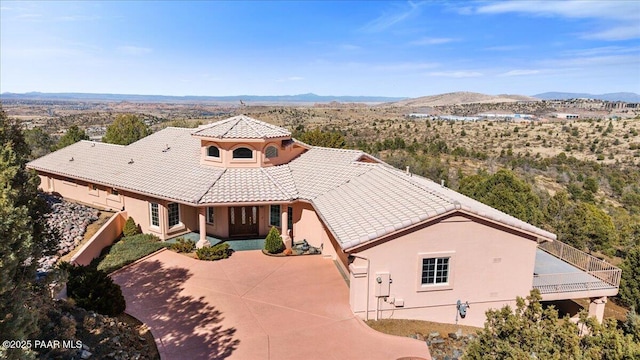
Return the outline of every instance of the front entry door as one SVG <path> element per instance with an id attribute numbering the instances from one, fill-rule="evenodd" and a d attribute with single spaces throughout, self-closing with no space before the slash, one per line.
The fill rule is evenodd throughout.
<path id="1" fill-rule="evenodd" d="M 258 206 L 242 206 L 240 207 L 229 207 L 229 237 L 237 237 L 258 236 Z"/>

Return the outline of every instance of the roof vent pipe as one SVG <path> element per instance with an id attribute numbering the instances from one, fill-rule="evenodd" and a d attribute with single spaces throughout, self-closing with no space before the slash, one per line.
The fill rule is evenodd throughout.
<path id="1" fill-rule="evenodd" d="M 406 174 L 409 174 L 410 172 L 410 166 L 406 166 Z"/>
<path id="2" fill-rule="evenodd" d="M 441 179 L 441 187 L 443 187 L 444 189 L 445 185 L 445 180 L 443 179 Z"/>

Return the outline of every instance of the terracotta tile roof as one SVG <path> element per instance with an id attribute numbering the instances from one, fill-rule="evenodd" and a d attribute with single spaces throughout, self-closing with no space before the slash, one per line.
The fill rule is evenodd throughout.
<path id="1" fill-rule="evenodd" d="M 190 135 L 192 129 L 167 128 L 127 146 L 123 146 L 85 141 L 79 142 L 28 163 L 30 168 L 107 185 L 124 190 L 129 190 L 195 204 L 208 190 L 213 182 L 223 173 L 223 169 L 200 166 L 200 141 Z"/>
<path id="2" fill-rule="evenodd" d="M 291 136 L 291 133 L 286 129 L 243 115 L 239 115 L 231 118 L 200 127 L 192 133 L 195 136 L 209 137 L 223 139 L 262 139 L 284 137 Z"/>
<path id="3" fill-rule="evenodd" d="M 272 201 L 289 201 L 295 199 L 295 192 L 291 193 L 290 190 L 278 183 L 270 173 L 266 169 L 260 168 L 228 168 L 222 175 L 210 188 L 199 201 L 201 203 L 218 203 L 241 202 Z"/>
<path id="4" fill-rule="evenodd" d="M 192 135 L 201 131 L 218 136 L 284 136 L 286 130 L 243 116 L 239 116 L 204 127 L 194 133 L 192 129 L 167 128 L 125 147 L 121 146 L 83 141 L 37 159 L 27 164 L 30 168 L 146 194 L 194 204 L 245 202 L 291 201 L 298 199 L 310 201 L 342 247 L 348 249 L 390 233 L 457 209 L 550 239 L 555 239 L 555 235 L 524 222 L 422 177 L 408 174 L 387 164 L 357 161 L 366 153 L 356 150 L 333 149 L 309 146 L 308 150 L 287 164 L 262 168 L 216 168 L 200 164 L 200 140 Z"/>

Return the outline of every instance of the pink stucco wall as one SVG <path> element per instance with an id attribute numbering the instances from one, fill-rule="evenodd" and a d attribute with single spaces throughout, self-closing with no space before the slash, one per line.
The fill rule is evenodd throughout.
<path id="1" fill-rule="evenodd" d="M 123 195 L 111 195 L 111 188 L 106 186 L 96 185 L 94 189 L 90 188 L 90 183 L 77 180 L 68 179 L 60 176 L 50 174 L 40 173 L 40 188 L 44 191 L 52 193 L 56 193 L 65 198 L 69 198 L 81 203 L 94 207 L 117 211 L 122 210 L 123 206 Z"/>
<path id="2" fill-rule="evenodd" d="M 482 326 L 485 320 L 485 311 L 490 308 L 498 308 L 508 304 L 513 305 L 517 296 L 527 296 L 531 288 L 537 242 L 531 239 L 467 216 L 452 216 L 431 225 L 356 253 L 370 259 L 369 294 L 369 317 L 374 319 L 376 306 L 380 309 L 379 318 L 407 318 L 449 323 L 455 322 L 457 300 L 468 301 L 471 306 L 465 319 L 459 319 L 459 324 L 477 326 Z M 429 287 L 420 285 L 422 256 L 428 257 L 451 256 L 450 284 L 446 286 Z M 366 261 L 356 259 L 350 267 L 356 272 L 351 274 L 351 302 L 353 311 L 364 318 L 366 303 Z M 381 300 L 376 304 L 375 290 L 377 285 L 376 276 L 382 273 L 389 273 L 392 280 L 390 287 L 390 296 L 404 301 L 404 306 L 398 307 Z"/>
<path id="3" fill-rule="evenodd" d="M 121 234 L 127 218 L 127 211 L 122 211 L 113 215 L 80 249 L 71 259 L 72 264 L 85 266 L 91 263 L 91 261 L 99 256 L 104 248 L 113 244 L 113 243 Z"/>

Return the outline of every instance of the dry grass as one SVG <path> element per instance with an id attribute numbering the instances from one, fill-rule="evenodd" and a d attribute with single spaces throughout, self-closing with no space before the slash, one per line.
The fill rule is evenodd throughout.
<path id="1" fill-rule="evenodd" d="M 463 335 L 475 334 L 482 328 L 460 325 L 448 324 L 417 320 L 395 319 L 382 319 L 377 321 L 373 320 L 366 321 L 366 324 L 375 330 L 387 334 L 405 337 L 412 335 L 420 334 L 427 338 L 430 333 L 436 332 L 445 337 L 450 333 L 454 333 L 461 328 Z"/>

